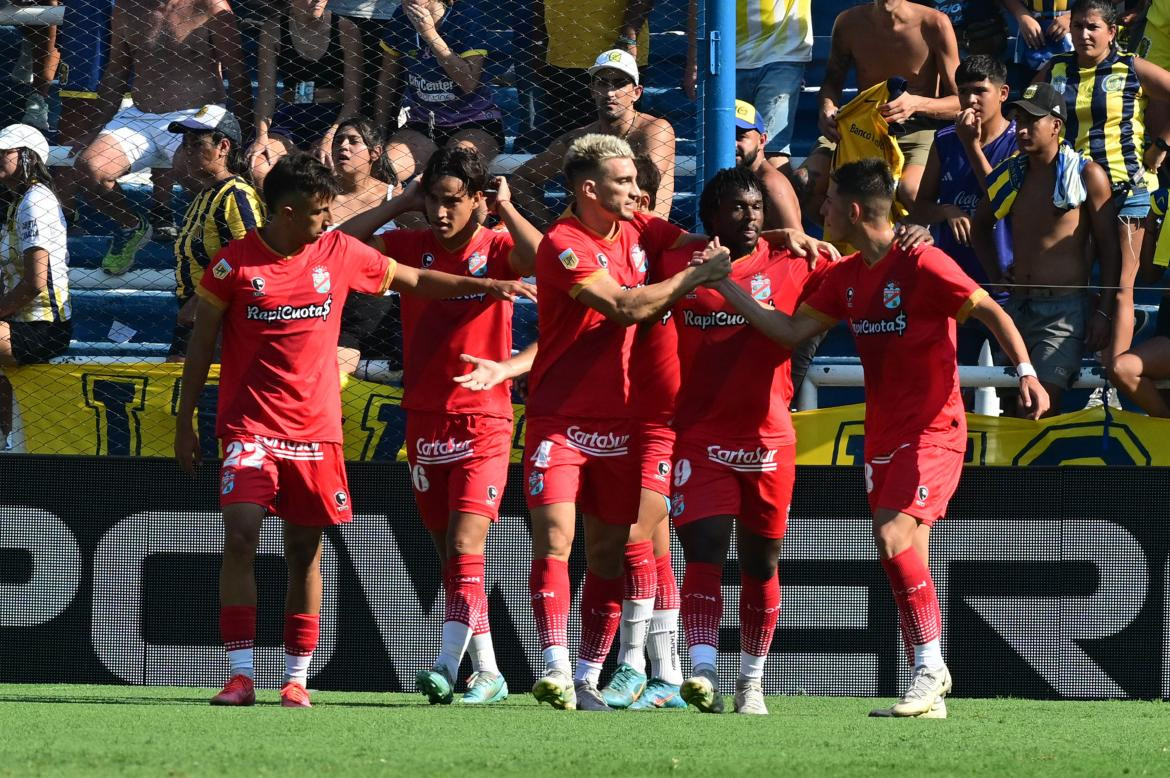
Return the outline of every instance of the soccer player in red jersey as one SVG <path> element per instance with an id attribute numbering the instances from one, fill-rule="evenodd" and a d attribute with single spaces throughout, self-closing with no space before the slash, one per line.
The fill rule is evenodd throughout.
<path id="1" fill-rule="evenodd" d="M 834 174 L 822 212 L 826 227 L 860 251 L 827 268 L 816 289 L 792 317 L 761 302 L 733 281 L 722 281 L 715 287 L 755 328 L 789 348 L 841 320 L 849 322 L 866 377 L 865 480 L 873 521 L 873 533 L 880 560 L 890 583 L 914 669 L 910 686 L 898 702 L 875 715 L 946 717 L 943 699 L 953 685 L 941 652 L 941 621 L 937 597 L 928 566 L 930 528 L 944 513 L 959 481 L 966 447 L 966 421 L 959 393 L 955 322 L 973 316 L 986 326 L 1018 368 L 1021 401 L 1037 419 L 1050 405 L 1018 332 L 1005 312 L 943 252 L 926 245 L 907 250 L 897 245 L 888 218 L 896 187 L 887 165 L 879 160 L 865 160 L 840 167 Z"/>
<path id="2" fill-rule="evenodd" d="M 256 586 L 253 569 L 263 517 L 271 510 L 283 519 L 285 557 L 289 568 L 285 623 L 286 681 L 281 691 L 282 706 L 310 707 L 305 685 L 319 630 L 321 532 L 326 526 L 349 521 L 352 515 L 341 443 L 340 377 L 336 349 L 341 309 L 350 290 L 378 294 L 389 288 L 438 298 L 486 291 L 505 298 L 520 290 L 519 285 L 406 268 L 341 232 L 327 232 L 337 185 L 332 173 L 309 155 L 298 154 L 285 157 L 269 172 L 264 193 L 270 222 L 225 247 L 213 261 L 196 291 L 200 299 L 183 376 L 175 440 L 176 460 L 189 473 L 201 459 L 193 412 L 204 385 L 222 324 L 223 335 L 216 431 L 224 447 L 220 494 L 225 533 L 220 580 L 220 628 L 231 668 L 229 681 L 211 703 L 223 705 L 251 705 L 254 701 L 252 648 L 256 621 Z"/>
<path id="3" fill-rule="evenodd" d="M 532 515 L 533 555 L 530 589 L 547 671 L 532 688 L 535 697 L 560 709 L 610 710 L 597 689 L 598 675 L 620 621 L 625 564 L 654 565 L 649 546 L 641 559 L 631 560 L 625 552 L 631 525 L 636 522 L 641 482 L 628 400 L 628 359 L 634 324 L 660 317 L 675 300 L 701 284 L 718 278 L 729 270 L 726 251 L 710 251 L 707 263 L 692 267 L 658 284 L 644 285 L 648 259 L 686 239 L 686 233 L 663 220 L 636 214 L 636 170 L 629 144 L 613 136 L 591 134 L 574 141 L 564 161 L 565 179 L 575 198 L 572 212 L 556 222 L 541 242 L 536 261 L 540 342 L 529 381 L 525 465 L 529 509 Z M 571 548 L 578 504 L 584 514 L 587 568 L 582 598 L 582 636 L 576 674 L 570 675 L 567 634 L 570 589 L 567 562 Z"/>
<path id="4" fill-rule="evenodd" d="M 510 460 L 513 416 L 509 383 L 504 381 L 483 392 L 463 392 L 450 376 L 469 366 L 459 358 L 462 353 L 476 353 L 498 361 L 511 357 L 513 303 L 478 293 L 439 301 L 404 296 L 401 301 L 403 336 L 403 407 L 407 412 L 406 444 L 416 502 L 423 521 L 438 551 L 446 595 L 441 651 L 432 668 L 419 671 L 415 682 L 431 703 L 452 703 L 456 676 L 465 651 L 470 653 L 473 671 L 461 703 L 496 703 L 508 697 L 507 685 L 496 664 L 489 627 L 484 572 L 484 552 L 488 528 L 498 517 Z M 477 217 L 490 182 L 483 157 L 474 150 L 459 147 L 439 149 L 430 158 L 419 183 L 398 199 L 342 226 L 358 238 L 369 238 L 372 230 L 409 208 L 422 207 L 430 227 L 422 230 L 390 230 L 374 237 L 371 244 L 404 265 L 485 279 L 516 280 L 533 272 L 536 249 L 542 236 L 512 206 L 505 179 L 495 179 L 494 207 L 507 230 L 493 230 L 481 226 Z"/>
<path id="5" fill-rule="evenodd" d="M 705 712 L 722 712 L 716 665 L 719 631 L 723 610 L 721 582 L 723 567 L 734 529 L 740 568 L 740 671 L 734 699 L 736 713 L 767 714 L 762 687 L 763 669 L 777 624 L 780 602 L 777 562 L 786 528 L 795 472 L 795 436 L 789 412 L 792 395 L 789 349 L 766 338 L 717 291 L 701 287 L 677 302 L 672 311 L 678 343 L 680 385 L 673 425 L 675 433 L 672 517 L 687 560 L 682 596 L 682 616 L 694 673 L 681 687 L 681 697 Z M 719 171 L 702 189 L 699 212 L 707 232 L 736 256 L 726 283 L 741 289 L 754 301 L 791 313 L 828 265 L 811 272 L 807 258 L 773 247 L 762 235 L 764 207 L 762 184 L 751 170 L 740 167 Z M 686 250 L 667 253 L 664 274 L 671 274 L 691 262 Z"/>

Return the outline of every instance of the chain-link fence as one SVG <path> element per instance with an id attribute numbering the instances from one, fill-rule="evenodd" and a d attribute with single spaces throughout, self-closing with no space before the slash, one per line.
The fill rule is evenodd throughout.
<path id="1" fill-rule="evenodd" d="M 334 168 L 341 193 L 331 208 L 335 225 L 381 204 L 417 182 L 435 149 L 463 144 L 481 154 L 493 175 L 506 175 L 515 205 L 541 231 L 568 207 L 559 169 L 568 141 L 589 129 L 621 135 L 645 158 L 640 168 L 648 209 L 693 227 L 700 112 L 682 84 L 687 59 L 688 0 L 601 0 L 595 3 L 445 0 L 330 0 L 169 2 L 165 0 L 41 0 L 0 6 L 0 70 L 4 71 L 0 127 L 19 123 L 39 130 L 43 139 L 22 136 L 16 172 L 7 175 L 4 311 L 10 330 L 10 362 L 37 368 L 9 367 L 0 388 L 0 427 L 11 450 L 168 455 L 174 399 L 161 386 L 176 387 L 187 342 L 201 276 L 220 247 L 265 221 L 264 178 L 276 161 L 295 149 L 315 153 Z M 368 410 L 357 406 L 381 385 L 401 386 L 403 354 L 398 297 L 351 297 L 343 316 L 339 356 L 343 370 L 357 376 L 346 388 L 347 423 Z M 521 301 L 514 313 L 513 342 L 517 350 L 536 338 L 535 306 Z M 379 229 L 427 229 L 425 214 L 408 211 Z M 49 247 L 35 268 L 25 251 L 36 243 Z M 474 218 L 495 229 L 500 219 L 485 207 Z M 423 256 L 397 258 L 421 265 Z"/>

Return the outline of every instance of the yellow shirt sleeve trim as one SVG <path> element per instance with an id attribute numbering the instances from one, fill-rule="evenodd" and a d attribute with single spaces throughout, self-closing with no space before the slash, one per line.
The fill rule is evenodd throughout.
<path id="1" fill-rule="evenodd" d="M 608 272 L 605 268 L 599 268 L 580 282 L 576 284 L 568 291 L 571 298 L 575 299 L 585 287 L 593 283 Z"/>
<path id="2" fill-rule="evenodd" d="M 955 317 L 958 323 L 964 323 L 972 311 L 980 301 L 989 296 L 988 292 L 981 288 L 975 291 L 967 298 L 959 309 Z"/>
<path id="3" fill-rule="evenodd" d="M 384 294 L 389 288 L 396 274 L 397 262 L 393 258 L 388 258 L 388 262 L 385 274 L 377 294 Z"/>
<path id="4" fill-rule="evenodd" d="M 384 40 L 379 43 L 381 50 L 392 56 L 396 57 L 401 56 L 401 53 L 387 44 Z"/>
<path id="5" fill-rule="evenodd" d="M 487 49 L 473 49 L 462 52 L 458 55 L 462 58 L 466 58 L 474 56 L 485 56 L 489 53 Z"/>
<path id="6" fill-rule="evenodd" d="M 228 303 L 220 298 L 212 292 L 200 285 L 195 287 L 195 294 L 222 311 L 228 308 Z"/>
<path id="7" fill-rule="evenodd" d="M 837 323 L 838 319 L 814 308 L 807 303 L 802 303 L 798 308 L 797 313 L 806 315 L 828 325 L 833 325 Z"/>
<path id="8" fill-rule="evenodd" d="M 97 99 L 98 95 L 97 92 L 72 90 L 60 90 L 58 94 L 62 98 L 70 98 L 91 99 L 89 100 Z"/>

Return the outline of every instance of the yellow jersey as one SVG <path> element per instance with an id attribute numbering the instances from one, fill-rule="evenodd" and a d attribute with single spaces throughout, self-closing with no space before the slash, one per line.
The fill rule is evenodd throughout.
<path id="1" fill-rule="evenodd" d="M 808 62 L 812 59 L 813 39 L 811 0 L 736 0 L 736 69 L 754 69 L 773 62 Z"/>
<path id="2" fill-rule="evenodd" d="M 628 5 L 627 0 L 544 0 L 544 18 L 548 39 L 547 63 L 560 68 L 587 69 L 593 65 L 598 55 L 617 46 L 616 39 Z M 649 27 L 645 22 L 637 36 L 637 62 L 640 67 L 648 63 L 649 49 Z"/>

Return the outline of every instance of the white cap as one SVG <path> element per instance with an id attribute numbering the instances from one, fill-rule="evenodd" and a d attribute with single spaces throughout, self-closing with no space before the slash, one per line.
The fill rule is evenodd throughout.
<path id="1" fill-rule="evenodd" d="M 635 85 L 639 84 L 639 72 L 636 60 L 630 53 L 619 49 L 611 49 L 599 55 L 592 66 L 587 71 L 590 76 L 603 69 L 613 69 L 621 72 L 632 78 Z"/>
<path id="2" fill-rule="evenodd" d="M 33 152 L 44 165 L 48 163 L 50 148 L 48 142 L 42 133 L 34 127 L 24 124 L 12 124 L 0 131 L 0 150 L 10 150 L 22 148 L 26 148 Z"/>

